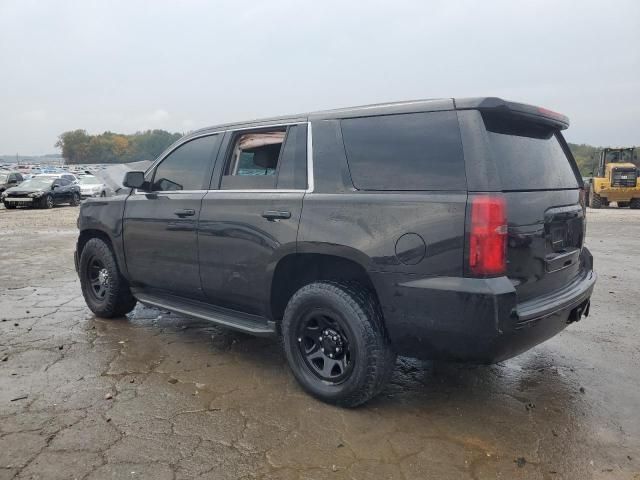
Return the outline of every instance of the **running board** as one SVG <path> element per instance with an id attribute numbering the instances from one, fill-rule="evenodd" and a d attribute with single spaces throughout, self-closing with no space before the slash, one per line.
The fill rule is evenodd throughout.
<path id="1" fill-rule="evenodd" d="M 209 321 L 225 327 L 258 336 L 271 336 L 276 334 L 276 330 L 275 323 L 266 319 L 265 317 L 258 316 L 219 307 L 193 300 L 167 295 L 160 296 L 146 291 L 134 290 L 132 292 L 135 298 L 143 304 L 150 306 L 155 307 Z"/>

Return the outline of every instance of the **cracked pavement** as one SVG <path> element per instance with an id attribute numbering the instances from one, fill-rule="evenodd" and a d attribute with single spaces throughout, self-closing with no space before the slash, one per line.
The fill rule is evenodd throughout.
<path id="1" fill-rule="evenodd" d="M 302 392 L 289 372 L 278 342 L 234 333 L 202 321 L 138 306 L 127 319 L 103 320 L 95 318 L 84 304 L 72 262 L 78 208 L 61 207 L 50 210 L 0 210 L 0 480 L 33 478 L 268 479 L 578 479 L 640 479 L 640 326 L 638 317 L 640 274 L 636 266 L 640 244 L 640 211 L 608 209 L 588 212 L 588 241 L 600 276 L 589 316 L 546 343 L 514 359 L 492 366 L 466 366 L 399 359 L 392 383 L 378 398 L 353 411 L 324 405 Z"/>

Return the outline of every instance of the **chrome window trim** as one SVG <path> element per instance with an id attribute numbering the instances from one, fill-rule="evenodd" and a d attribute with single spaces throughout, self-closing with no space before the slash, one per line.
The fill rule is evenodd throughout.
<path id="1" fill-rule="evenodd" d="M 204 194 L 209 190 L 182 190 L 160 191 L 141 191 L 135 188 L 133 194 L 140 195 L 171 194 L 197 194 L 201 193 Z"/>
<path id="2" fill-rule="evenodd" d="M 311 194 L 314 190 L 313 150 L 312 133 L 312 126 L 310 121 L 306 123 L 308 124 L 307 134 L 307 187 L 306 192 Z"/>
<path id="3" fill-rule="evenodd" d="M 217 189 L 219 190 L 208 190 L 207 193 L 306 193 L 309 192 L 305 189 L 235 189 L 223 190 Z"/>
<path id="4" fill-rule="evenodd" d="M 157 191 L 149 192 L 136 190 L 135 188 L 133 194 L 137 195 L 156 194 L 185 194 L 208 193 L 222 192 L 229 193 L 314 193 L 314 184 L 312 126 L 310 121 L 307 121 L 307 189 L 249 189 L 223 190 L 219 189 L 203 190 L 187 190 Z M 192 137 L 180 143 L 163 157 L 158 159 L 145 171 L 145 175 L 154 168 L 171 153 L 181 146 L 189 141 L 202 137 L 239 131 L 257 129 L 278 127 L 280 126 L 301 125 L 306 122 L 292 122 L 290 123 L 284 123 L 260 126 L 246 127 L 222 131 L 205 133 Z"/>

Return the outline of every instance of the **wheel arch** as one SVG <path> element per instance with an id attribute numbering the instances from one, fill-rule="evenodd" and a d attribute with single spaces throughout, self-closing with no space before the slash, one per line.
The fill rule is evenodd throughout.
<path id="1" fill-rule="evenodd" d="M 362 262 L 362 254 L 344 255 L 344 251 L 334 251 L 330 253 L 323 249 L 315 252 L 305 251 L 292 253 L 281 258 L 275 267 L 270 286 L 270 316 L 273 321 L 280 322 L 283 316 L 287 303 L 294 293 L 304 286 L 315 281 L 356 281 L 372 291 L 377 300 L 377 293 L 371 278 L 368 273 L 366 263 Z"/>
<path id="2" fill-rule="evenodd" d="M 115 247 L 115 243 L 109 234 L 102 230 L 93 228 L 89 228 L 80 231 L 76 247 L 76 254 L 78 259 L 80 259 L 82 252 L 88 241 L 94 238 L 98 238 L 104 241 L 109 247 L 114 255 L 118 268 L 122 274 L 126 274 L 125 264 L 124 259 L 119 256 L 119 250 Z"/>

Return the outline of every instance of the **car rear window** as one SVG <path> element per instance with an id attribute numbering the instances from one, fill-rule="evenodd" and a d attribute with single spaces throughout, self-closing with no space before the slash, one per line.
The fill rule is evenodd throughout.
<path id="1" fill-rule="evenodd" d="M 503 190 L 536 190 L 569 189 L 579 188 L 577 175 L 571 163 L 560 142 L 560 132 L 548 127 L 514 119 L 489 115 L 483 115 L 487 131 L 491 153 L 499 173 Z"/>
<path id="2" fill-rule="evenodd" d="M 348 163 L 354 185 L 358 190 L 466 190 L 466 182 L 464 160 L 459 129 L 456 113 L 452 111 L 445 111 L 356 118 L 341 120 L 342 133 Z"/>

